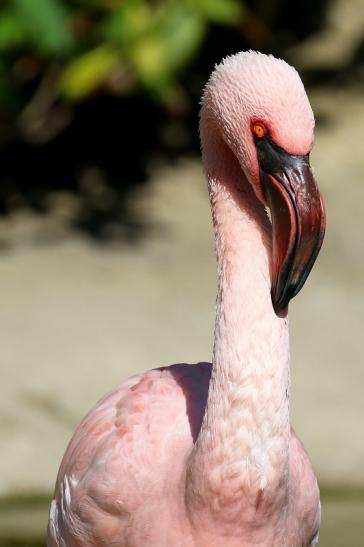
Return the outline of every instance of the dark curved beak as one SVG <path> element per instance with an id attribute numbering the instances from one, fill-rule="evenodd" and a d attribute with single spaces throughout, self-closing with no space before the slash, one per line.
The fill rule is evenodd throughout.
<path id="1" fill-rule="evenodd" d="M 271 292 L 273 305 L 276 313 L 281 315 L 287 308 L 290 300 L 299 292 L 306 280 L 316 259 L 322 244 L 326 225 L 324 204 L 313 175 L 310 165 L 308 155 L 302 156 L 290 155 L 278 146 L 267 136 L 256 141 L 261 180 L 271 213 L 272 231 L 272 260 L 271 264 L 272 284 Z"/>

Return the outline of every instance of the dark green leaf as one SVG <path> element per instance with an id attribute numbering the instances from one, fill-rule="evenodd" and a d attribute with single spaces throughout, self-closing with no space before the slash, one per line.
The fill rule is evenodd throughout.
<path id="1" fill-rule="evenodd" d="M 200 9 L 202 14 L 210 21 L 221 24 L 232 25 L 238 24 L 242 17 L 244 12 L 244 2 L 237 0 L 189 0 L 197 9 Z"/>
<path id="2" fill-rule="evenodd" d="M 168 62 L 171 70 L 177 70 L 188 62 L 194 55 L 201 43 L 205 33 L 205 24 L 200 14 L 192 11 L 181 4 L 173 4 L 165 14 L 163 21 L 163 32 L 167 41 L 168 53 Z"/>
<path id="3" fill-rule="evenodd" d="M 145 0 L 126 0 L 121 7 L 110 14 L 104 25 L 104 31 L 107 38 L 112 40 L 116 44 L 125 48 L 131 48 L 136 40 L 151 29 L 153 22 L 153 13 L 150 7 Z"/>
<path id="4" fill-rule="evenodd" d="M 29 36 L 40 51 L 46 54 L 53 54 L 60 55 L 67 54 L 70 50 L 73 43 L 73 39 L 70 28 L 68 15 L 63 3 L 58 0 L 12 0 L 14 6 L 22 24 L 27 30 Z"/>
<path id="5" fill-rule="evenodd" d="M 69 100 L 79 100 L 95 90 L 99 86 L 102 84 L 114 68 L 119 64 L 120 60 L 118 55 L 112 48 L 105 46 L 100 46 L 73 60 L 65 69 L 60 82 L 60 90 Z"/>
<path id="6" fill-rule="evenodd" d="M 21 45 L 26 39 L 26 30 L 22 22 L 13 10 L 9 9 L 0 13 L 0 50 L 6 50 Z"/>

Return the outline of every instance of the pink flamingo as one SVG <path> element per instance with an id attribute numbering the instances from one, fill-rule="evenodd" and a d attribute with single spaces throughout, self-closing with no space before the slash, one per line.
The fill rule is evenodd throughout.
<path id="1" fill-rule="evenodd" d="M 225 59 L 212 74 L 204 93 L 200 126 L 204 165 L 208 181 L 216 241 L 218 288 L 213 363 L 181 364 L 154 370 L 130 379 L 100 401 L 79 426 L 68 447 L 60 468 L 48 528 L 48 546 L 203 547 L 266 546 L 304 547 L 317 545 L 320 516 L 319 490 L 307 453 L 289 425 L 289 350 L 287 308 L 289 301 L 301 288 L 315 260 L 323 239 L 325 220 L 323 204 L 309 164 L 309 153 L 313 144 L 314 117 L 300 78 L 294 69 L 281 60 L 254 52 L 244 52 Z"/>

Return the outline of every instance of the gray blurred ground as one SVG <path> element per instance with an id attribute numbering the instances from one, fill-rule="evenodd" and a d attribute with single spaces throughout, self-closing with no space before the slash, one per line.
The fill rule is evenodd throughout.
<path id="1" fill-rule="evenodd" d="M 162 166 L 152 168 L 152 183 L 135 200 L 134 205 L 151 228 L 138 246 L 96 246 L 67 229 L 67 200 L 62 195 L 49 218 L 38 219 L 25 213 L 0 223 L 0 236 L 3 250 L 0 254 L 1 271 L 0 342 L 1 351 L 0 418 L 1 440 L 0 477 L 0 497 L 51 493 L 64 449 L 77 423 L 102 394 L 132 374 L 163 364 L 209 360 L 211 356 L 216 276 L 210 215 L 206 189 L 199 161 L 183 160 L 174 168 Z M 320 257 L 304 289 L 290 307 L 292 352 L 292 421 L 310 454 L 322 485 L 327 489 L 364 490 L 363 386 L 364 382 L 362 318 L 364 314 L 364 283 L 363 222 L 364 195 L 364 88 L 352 87 L 343 89 L 323 89 L 311 93 L 310 98 L 316 113 L 327 122 L 318 126 L 312 162 L 327 206 L 327 234 Z M 347 525 L 350 530 L 358 526 L 364 512 L 363 503 L 358 501 L 348 512 Z M 19 519 L 0 512 L 0 525 L 16 528 Z M 333 523 L 344 515 L 339 505 L 327 505 Z M 31 528 L 44 521 L 44 509 L 38 517 L 27 517 Z M 344 543 L 325 543 L 329 545 L 363 545 L 364 539 Z"/>

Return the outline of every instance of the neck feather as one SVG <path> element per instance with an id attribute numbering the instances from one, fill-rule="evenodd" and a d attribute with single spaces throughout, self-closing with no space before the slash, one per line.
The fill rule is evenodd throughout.
<path id="1" fill-rule="evenodd" d="M 289 380 L 289 355 L 287 319 L 277 317 L 272 307 L 270 292 L 271 287 L 269 262 L 271 233 L 269 220 L 263 206 L 255 196 L 232 152 L 215 132 L 202 126 L 203 157 L 208 179 L 215 234 L 215 242 L 218 271 L 218 288 L 212 373 L 206 409 L 200 433 L 190 459 L 187 475 L 187 503 L 191 502 L 195 516 L 200 511 L 226 519 L 236 525 L 236 517 L 252 510 L 256 513 L 256 505 L 263 496 L 267 500 L 269 491 L 276 497 L 280 489 L 285 496 L 285 484 L 288 468 L 289 418 L 288 388 Z"/>

